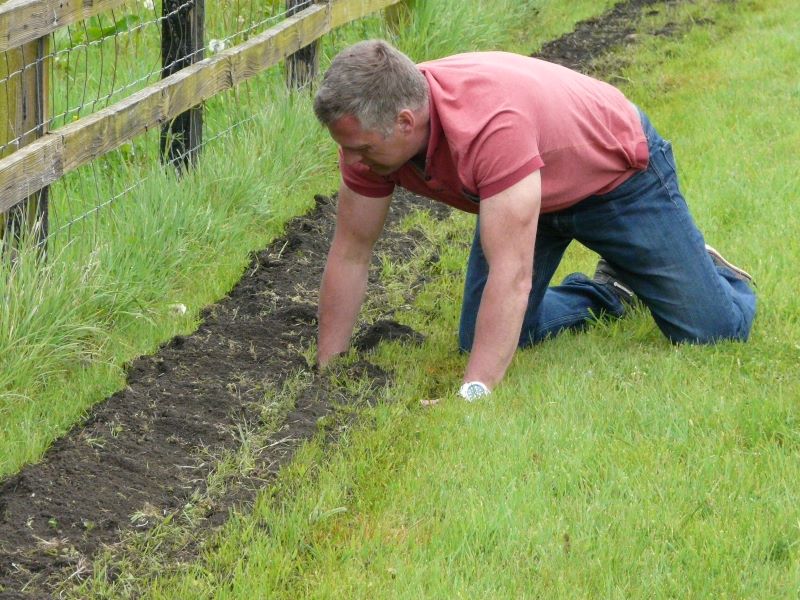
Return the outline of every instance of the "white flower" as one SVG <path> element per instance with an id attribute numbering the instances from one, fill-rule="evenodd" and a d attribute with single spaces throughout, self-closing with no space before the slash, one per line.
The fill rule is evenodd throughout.
<path id="1" fill-rule="evenodd" d="M 179 316 L 186 314 L 187 308 L 183 303 L 179 303 L 169 305 L 169 308 L 172 313 Z"/>
<path id="2" fill-rule="evenodd" d="M 148 10 L 154 10 L 154 1 L 152 0 L 142 0 L 142 3 L 144 7 Z"/>
<path id="3" fill-rule="evenodd" d="M 213 39 L 209 41 L 209 49 L 212 54 L 215 54 L 225 49 L 226 45 L 224 40 Z"/>

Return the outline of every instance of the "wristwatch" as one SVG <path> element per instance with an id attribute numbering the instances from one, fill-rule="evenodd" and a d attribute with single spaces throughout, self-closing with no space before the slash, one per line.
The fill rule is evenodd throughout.
<path id="1" fill-rule="evenodd" d="M 479 398 L 490 394 L 489 388 L 483 383 L 479 381 L 471 381 L 463 384 L 458 393 L 467 401 L 471 402 Z"/>

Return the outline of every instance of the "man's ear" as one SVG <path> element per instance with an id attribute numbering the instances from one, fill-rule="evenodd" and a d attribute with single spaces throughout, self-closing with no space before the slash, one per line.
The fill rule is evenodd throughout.
<path id="1" fill-rule="evenodd" d="M 396 118 L 396 123 L 401 133 L 408 134 L 413 132 L 416 121 L 416 116 L 413 111 L 406 109 L 402 109 L 398 114 Z"/>

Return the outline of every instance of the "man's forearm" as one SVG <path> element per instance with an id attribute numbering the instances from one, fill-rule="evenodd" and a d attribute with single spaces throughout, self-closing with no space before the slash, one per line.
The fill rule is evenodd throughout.
<path id="1" fill-rule="evenodd" d="M 368 271 L 368 263 L 349 262 L 330 255 L 324 272 L 320 290 L 319 313 L 318 362 L 320 366 L 324 366 L 336 355 L 346 351 L 349 346 L 349 341 L 365 294 Z"/>
<path id="2" fill-rule="evenodd" d="M 491 388 L 501 381 L 517 347 L 531 289 L 534 250 L 541 203 L 541 172 L 535 171 L 505 190 L 481 201 L 479 226 L 480 240 L 488 268 L 488 277 L 482 293 L 470 357 L 465 374 L 465 382 L 480 382 Z M 462 390 L 462 395 L 470 399 L 469 395 Z"/>
<path id="3" fill-rule="evenodd" d="M 509 284 L 490 274 L 483 292 L 477 319 L 474 342 L 464 377 L 465 381 L 479 381 L 485 384 L 491 389 L 501 381 L 512 359 L 518 343 L 530 291 L 529 279 L 520 281 L 515 285 Z"/>

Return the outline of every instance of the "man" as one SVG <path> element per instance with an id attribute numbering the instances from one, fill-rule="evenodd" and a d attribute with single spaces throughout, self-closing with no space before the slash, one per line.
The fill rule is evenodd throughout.
<path id="1" fill-rule="evenodd" d="M 460 392 L 468 401 L 488 393 L 503 377 L 517 347 L 530 345 L 566 329 L 583 328 L 596 314 L 622 315 L 636 297 L 648 307 L 661 331 L 673 342 L 710 343 L 723 339 L 747 340 L 756 304 L 750 276 L 705 244 L 679 190 L 671 147 L 654 129 L 647 118 L 613 86 L 545 61 L 502 52 L 462 54 L 417 65 L 383 40 L 370 40 L 348 47 L 334 59 L 315 98 L 315 114 L 339 145 L 342 182 L 338 197 L 337 222 L 320 289 L 318 359 L 321 367 L 346 350 L 364 297 L 372 246 L 381 232 L 395 185 L 479 215 L 467 271 L 459 335 L 460 348 L 470 353 Z M 593 279 L 579 273 L 568 276 L 560 286 L 547 287 L 564 252 L 574 238 L 602 256 Z"/>

